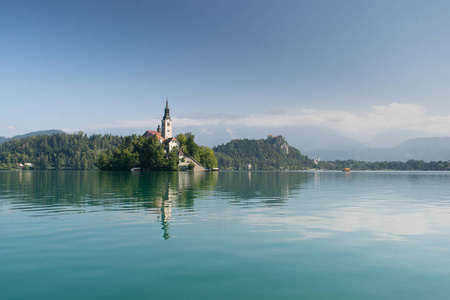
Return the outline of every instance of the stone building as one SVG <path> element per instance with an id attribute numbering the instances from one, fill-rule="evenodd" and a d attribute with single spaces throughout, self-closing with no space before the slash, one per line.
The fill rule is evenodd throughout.
<path id="1" fill-rule="evenodd" d="M 166 105 L 163 117 L 161 121 L 161 125 L 158 126 L 156 131 L 147 130 L 143 136 L 148 138 L 154 136 L 156 136 L 161 144 L 164 144 L 164 148 L 167 153 L 171 152 L 174 147 L 180 147 L 179 142 L 171 135 L 173 134 L 172 127 L 172 120 L 170 116 L 170 110 L 168 106 L 168 100 L 166 100 Z"/>
<path id="2" fill-rule="evenodd" d="M 182 149 L 180 149 L 180 143 L 172 136 L 173 132 L 172 128 L 173 124 L 172 120 L 170 116 L 170 110 L 168 106 L 168 100 L 166 100 L 166 105 L 163 118 L 158 126 L 156 131 L 147 130 L 143 136 L 148 138 L 156 135 L 161 145 L 162 143 L 166 152 L 167 153 L 171 152 L 175 147 L 179 148 L 179 160 L 180 158 L 179 166 L 181 170 L 188 169 L 190 164 L 194 164 L 193 171 L 205 171 L 205 168 L 198 162 L 193 158 L 183 153 Z"/>

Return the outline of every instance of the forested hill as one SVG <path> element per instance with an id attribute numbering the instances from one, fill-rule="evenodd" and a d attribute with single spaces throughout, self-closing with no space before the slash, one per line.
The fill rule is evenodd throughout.
<path id="1" fill-rule="evenodd" d="M 0 144 L 12 139 L 20 139 L 25 138 L 30 136 L 49 135 L 61 133 L 61 134 L 64 133 L 64 132 L 60 130 L 52 129 L 53 130 L 48 130 L 32 132 L 25 134 L 21 135 L 17 135 L 13 137 L 9 138 L 4 137 L 0 137 Z"/>
<path id="2" fill-rule="evenodd" d="M 224 145 L 224 144 L 214 147 L 213 149 L 217 157 L 219 168 L 224 169 L 232 169 L 243 170 L 248 169 L 248 164 L 250 164 L 252 169 L 257 170 L 302 170 L 313 167 L 313 161 L 306 156 L 302 155 L 296 148 L 289 146 L 285 139 L 280 136 L 272 137 L 270 136 L 266 139 L 253 140 L 247 139 L 239 139 L 233 140 Z"/>
<path id="3" fill-rule="evenodd" d="M 49 169 L 88 170 L 96 169 L 95 165 L 100 153 L 104 150 L 110 150 L 122 143 L 123 138 L 118 136 L 106 135 L 93 135 L 89 137 L 82 132 L 74 134 L 59 133 L 50 135 L 29 136 L 21 139 L 11 139 L 0 145 L 0 169 L 8 169 L 16 168 L 18 164 L 32 163 L 34 169 L 44 170 Z"/>

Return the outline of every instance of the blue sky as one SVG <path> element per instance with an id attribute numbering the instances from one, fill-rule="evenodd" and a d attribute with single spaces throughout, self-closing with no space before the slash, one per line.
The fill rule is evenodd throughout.
<path id="1" fill-rule="evenodd" d="M 319 126 L 332 129 L 348 137 L 364 140 L 386 131 L 409 131 L 411 136 L 450 136 L 450 1 L 287 1 L 136 1 L 6 1 L 0 1 L 0 136 L 9 136 L 44 129 L 82 130 L 89 133 L 141 133 L 142 129 L 153 129 L 162 116 L 165 100 L 169 98 L 172 114 L 180 131 L 187 129 L 199 135 L 203 133 L 214 135 L 214 128 L 225 128 L 230 137 L 242 137 L 235 133 L 243 126 L 247 129 L 276 128 L 275 133 L 283 134 L 285 127 Z"/>

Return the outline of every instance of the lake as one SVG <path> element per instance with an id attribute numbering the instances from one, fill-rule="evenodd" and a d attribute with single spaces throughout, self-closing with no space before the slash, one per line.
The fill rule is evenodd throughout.
<path id="1" fill-rule="evenodd" d="M 0 299 L 449 299 L 450 292 L 450 172 L 179 172 L 23 172 L 0 172 Z"/>

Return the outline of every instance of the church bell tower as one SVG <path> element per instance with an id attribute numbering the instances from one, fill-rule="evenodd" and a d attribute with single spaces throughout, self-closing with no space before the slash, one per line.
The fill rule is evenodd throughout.
<path id="1" fill-rule="evenodd" d="M 166 103 L 165 112 L 163 118 L 161 122 L 161 136 L 165 139 L 171 138 L 172 136 L 172 121 L 170 117 L 170 111 L 168 105 L 168 100 L 167 98 Z"/>

